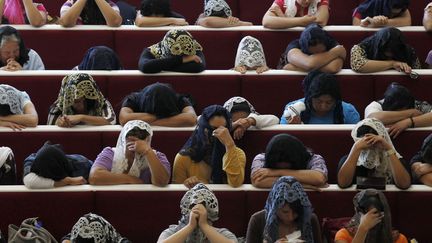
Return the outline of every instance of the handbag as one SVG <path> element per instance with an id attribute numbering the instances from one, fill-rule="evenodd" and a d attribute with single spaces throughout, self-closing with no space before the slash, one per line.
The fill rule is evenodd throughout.
<path id="1" fill-rule="evenodd" d="M 11 243 L 57 243 L 56 239 L 44 228 L 41 225 L 40 221 L 37 220 L 37 217 L 33 218 L 29 218 L 24 220 L 19 227 L 15 225 L 11 224 L 8 227 L 8 242 Z"/>

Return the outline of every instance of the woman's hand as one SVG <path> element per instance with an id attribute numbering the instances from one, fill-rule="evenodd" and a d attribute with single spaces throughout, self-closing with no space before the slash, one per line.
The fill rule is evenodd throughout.
<path id="1" fill-rule="evenodd" d="M 395 138 L 401 133 L 412 125 L 410 119 L 404 119 L 391 125 L 388 131 L 390 136 L 394 138 Z"/>
<path id="2" fill-rule="evenodd" d="M 148 152 L 152 150 L 151 146 L 150 145 L 150 138 L 148 137 L 144 140 L 142 140 L 138 139 L 132 143 L 128 147 L 130 150 L 143 155 L 147 155 Z"/>
<path id="3" fill-rule="evenodd" d="M 420 177 L 424 175 L 432 172 L 432 165 L 428 164 L 429 163 L 415 162 L 411 167 L 412 171 L 418 176 L 416 177 Z"/>
<path id="4" fill-rule="evenodd" d="M 187 63 L 191 62 L 202 63 L 202 61 L 200 57 L 196 55 L 185 55 L 187 56 L 183 56 L 183 63 Z"/>
<path id="5" fill-rule="evenodd" d="M 196 184 L 197 184 L 201 182 L 196 176 L 192 176 L 188 178 L 182 183 L 189 189 L 193 188 Z"/>
<path id="6" fill-rule="evenodd" d="M 372 209 L 368 211 L 368 213 L 362 215 L 360 219 L 360 223 L 359 228 L 360 230 L 360 228 L 368 232 L 371 229 L 381 222 L 384 216 L 384 214 L 383 212 L 379 212 L 376 208 L 372 208 Z"/>
<path id="7" fill-rule="evenodd" d="M 252 175 L 252 176 L 251 180 L 258 181 L 260 181 L 268 177 L 274 176 L 272 174 L 272 170 L 268 168 L 258 168 Z"/>
<path id="8" fill-rule="evenodd" d="M 200 214 L 199 216 L 199 214 L 196 210 L 194 211 L 192 207 L 192 210 L 190 212 L 188 226 L 192 228 L 193 229 L 195 229 L 197 227 Z"/>
<path id="9" fill-rule="evenodd" d="M 207 211 L 207 209 L 201 204 L 197 204 L 192 208 L 192 212 L 197 213 L 199 215 L 198 222 L 199 227 L 202 228 L 206 226 L 208 226 Z"/>
<path id="10" fill-rule="evenodd" d="M 288 124 L 301 124 L 302 122 L 300 116 L 291 116 L 293 117 L 289 117 Z"/>
<path id="11" fill-rule="evenodd" d="M 393 65 L 393 69 L 397 70 L 397 71 L 406 73 L 407 74 L 411 73 L 412 69 L 407 63 L 402 62 L 394 61 L 392 67 Z"/>
<path id="12" fill-rule="evenodd" d="M 265 72 L 271 69 L 267 66 L 265 65 L 263 66 L 261 66 L 256 69 L 256 73 L 260 74 Z"/>
<path id="13" fill-rule="evenodd" d="M 233 69 L 233 70 L 241 73 L 241 74 L 245 74 L 247 70 L 246 66 L 242 65 L 243 66 L 235 66 Z"/>
<path id="14" fill-rule="evenodd" d="M 226 127 L 221 126 L 213 131 L 212 135 L 218 139 L 221 143 L 225 145 L 226 148 L 231 147 L 235 145 L 234 141 Z"/>
<path id="15" fill-rule="evenodd" d="M 12 122 L 4 121 L 0 121 L 0 126 L 7 127 L 11 128 L 13 131 L 20 131 L 25 128 L 26 128 L 25 126 Z"/>
<path id="16" fill-rule="evenodd" d="M 393 148 L 382 136 L 378 135 L 367 134 L 363 137 L 366 137 L 366 142 L 370 145 L 375 146 L 380 149 L 384 150 L 388 150 Z"/>
<path id="17" fill-rule="evenodd" d="M 22 70 L 22 66 L 13 58 L 9 58 L 7 61 L 7 65 L 6 65 L 4 70 L 9 71 L 17 71 Z"/>

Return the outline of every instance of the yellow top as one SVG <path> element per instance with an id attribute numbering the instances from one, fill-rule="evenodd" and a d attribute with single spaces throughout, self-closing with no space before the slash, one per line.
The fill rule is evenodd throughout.
<path id="1" fill-rule="evenodd" d="M 188 156 L 177 154 L 174 161 L 173 170 L 173 183 L 183 183 L 186 179 L 190 177 L 195 176 L 203 183 L 208 184 L 210 180 L 211 176 L 211 168 L 208 164 L 203 161 L 196 163 Z M 234 148 L 226 152 L 223 157 L 222 161 L 223 161 L 222 168 L 225 172 L 227 176 L 227 182 L 230 186 L 237 187 L 242 185 L 244 181 L 245 171 L 246 157 L 244 151 L 238 147 L 234 147 Z"/>

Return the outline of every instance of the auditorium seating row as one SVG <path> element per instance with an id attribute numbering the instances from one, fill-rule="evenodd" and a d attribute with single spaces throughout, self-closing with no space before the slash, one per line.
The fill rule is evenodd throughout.
<path id="1" fill-rule="evenodd" d="M 43 223 L 43 227 L 47 229 L 58 239 L 70 231 L 72 227 L 79 217 L 89 212 L 97 213 L 104 217 L 124 236 L 133 242 L 156 242 L 159 234 L 171 224 L 177 224 L 180 217 L 179 202 L 186 189 L 183 185 L 170 185 L 165 188 L 158 188 L 151 186 L 132 186 L 78 186 L 49 190 L 34 191 L 28 190 L 21 186 L 0 186 L 0 213 L 2 217 L 0 224 L 2 232 L 7 232 L 7 226 L 11 223 L 18 225 L 23 219 L 38 216 Z M 415 238 L 420 242 L 430 242 L 430 233 L 427 226 L 431 216 L 430 205 L 432 198 L 431 189 L 424 186 L 414 186 L 406 191 L 400 191 L 391 186 L 387 186 L 387 191 L 384 192 L 391 208 L 393 226 L 410 238 Z M 234 189 L 227 186 L 209 185 L 210 189 L 214 191 L 219 203 L 219 219 L 214 226 L 228 228 L 238 236 L 245 236 L 250 216 L 255 212 L 263 209 L 269 190 L 260 190 L 247 185 Z M 335 184 L 321 192 L 307 191 L 315 212 L 320 219 L 327 217 L 351 217 L 354 213 L 352 199 L 356 192 L 354 188 L 340 190 Z"/>
<path id="2" fill-rule="evenodd" d="M 261 25 L 263 16 L 273 2 L 275 0 L 226 0 L 232 10 L 233 16 L 237 17 L 245 21 L 253 22 L 254 25 Z M 330 0 L 330 15 L 329 24 L 334 25 L 350 25 L 352 22 L 352 15 L 353 11 L 363 0 L 352 0 L 346 1 L 334 0 Z M 182 14 L 190 24 L 194 24 L 199 14 L 203 12 L 204 4 L 204 0 L 172 0 L 171 2 L 172 10 Z M 411 14 L 413 25 L 422 25 L 423 11 L 429 0 L 418 0 L 414 1 L 411 1 L 409 9 Z M 54 1 L 50 0 L 40 0 L 35 2 L 42 2 L 51 16 L 59 16 L 61 6 L 66 1 L 58 0 Z M 126 2 L 140 9 L 141 0 L 123 0 Z"/>
<path id="3" fill-rule="evenodd" d="M 137 91 L 154 82 L 170 83 L 177 92 L 189 94 L 196 100 L 196 111 L 199 115 L 204 107 L 213 104 L 222 104 L 232 96 L 242 96 L 248 99 L 255 107 L 257 111 L 263 114 L 273 114 L 280 117 L 286 104 L 291 101 L 304 97 L 301 83 L 305 74 L 300 72 L 280 71 L 275 70 L 259 75 L 251 71 L 245 76 L 233 71 L 218 71 L 214 70 L 196 74 L 163 73 L 158 75 L 145 75 L 137 71 L 87 71 L 93 75 L 105 97 L 110 101 L 118 116 L 123 98 L 131 92 Z M 388 71 L 376 74 L 358 75 L 350 70 L 343 70 L 337 75 L 344 100 L 353 104 L 363 117 L 364 108 L 371 102 L 382 98 L 386 88 L 391 82 L 398 82 L 407 87 L 417 99 L 432 102 L 429 92 L 432 88 L 432 72 L 428 70 L 417 70 L 420 75 L 418 79 L 412 80 L 406 75 L 393 71 Z M 67 74 L 73 73 L 75 71 L 24 71 L 16 73 L 4 73 L 0 77 L 0 83 L 11 85 L 28 93 L 36 107 L 39 115 L 39 124 L 46 124 L 47 115 L 50 106 L 56 99 L 58 95 L 62 78 Z"/>
<path id="4" fill-rule="evenodd" d="M 43 60 L 47 70 L 68 70 L 79 64 L 88 48 L 99 45 L 106 45 L 116 51 L 125 69 L 138 69 L 138 60 L 143 49 L 161 40 L 169 28 L 150 28 L 142 29 L 133 26 L 129 27 L 114 28 L 100 27 L 89 28 L 67 29 L 57 26 L 50 26 L 39 28 L 20 27 L 20 32 L 27 46 L 37 51 Z M 210 30 L 200 27 L 192 26 L 180 28 L 188 29 L 203 47 L 207 65 L 207 69 L 229 69 L 233 67 L 238 45 L 241 39 L 247 35 L 254 36 L 262 42 L 266 56 L 268 67 L 276 68 L 279 59 L 289 43 L 300 36 L 302 28 L 296 28 L 285 31 L 268 31 L 259 26 Z M 351 47 L 374 33 L 377 29 L 366 29 L 359 27 L 346 26 L 342 28 L 335 26 L 326 28 L 335 39 L 347 49 L 347 58 L 344 64 L 344 68 L 350 68 L 349 57 Z M 426 33 L 422 27 L 404 27 L 403 30 L 407 40 L 416 50 L 421 63 L 423 64 L 428 52 L 432 49 L 432 33 Z"/>
<path id="5" fill-rule="evenodd" d="M 7 128 L 0 128 L 0 136 L 1 146 L 8 146 L 14 151 L 17 167 L 18 184 L 21 184 L 23 165 L 23 160 L 30 154 L 37 151 L 47 140 L 62 144 L 66 153 L 78 153 L 94 160 L 104 147 L 108 146 L 115 147 L 121 127 L 117 125 L 109 125 L 111 126 L 65 128 L 60 128 L 53 126 L 39 126 L 35 128 L 28 128 L 20 132 L 14 132 Z M 246 168 L 245 183 L 250 183 L 250 168 L 254 157 L 259 153 L 264 152 L 268 142 L 274 135 L 282 133 L 289 133 L 299 138 L 308 147 L 325 158 L 329 173 L 328 178 L 329 183 L 337 183 L 337 166 L 341 157 L 348 154 L 353 144 L 351 136 L 352 125 L 292 125 L 288 126 L 277 125 L 261 130 L 249 130 L 241 140 L 235 143 L 246 152 Z M 194 128 L 176 128 L 154 127 L 154 135 L 152 141 L 152 147 L 166 154 L 169 161 L 173 164 L 175 156 L 190 136 Z M 415 128 L 403 133 L 393 141 L 396 149 L 407 161 L 419 150 L 424 139 L 432 132 L 431 128 Z"/>

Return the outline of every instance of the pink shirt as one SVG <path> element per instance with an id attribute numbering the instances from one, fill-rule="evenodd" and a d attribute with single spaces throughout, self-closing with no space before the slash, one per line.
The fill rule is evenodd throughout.
<path id="1" fill-rule="evenodd" d="M 296 18 L 297 17 L 308 15 L 313 15 L 308 13 L 308 7 L 304 8 L 303 9 L 303 14 L 301 14 L 302 7 L 296 1 L 295 4 L 297 8 Z M 286 11 L 285 0 L 275 0 L 274 3 L 278 5 L 284 14 Z M 329 0 L 322 0 L 317 4 L 317 8 L 318 8 L 322 5 L 329 5 Z"/>

